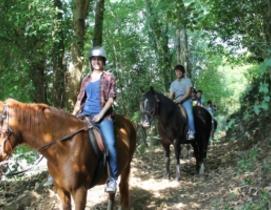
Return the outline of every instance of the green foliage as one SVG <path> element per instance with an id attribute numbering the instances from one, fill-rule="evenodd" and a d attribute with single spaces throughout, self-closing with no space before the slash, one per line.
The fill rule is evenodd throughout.
<path id="1" fill-rule="evenodd" d="M 209 14 L 208 20 L 211 20 L 210 27 L 217 32 L 229 45 L 238 47 L 239 49 L 243 46 L 247 47 L 251 51 L 250 58 L 255 60 L 260 61 L 264 59 L 269 53 L 270 44 L 268 27 L 270 16 L 268 9 L 268 4 L 266 0 L 250 1 L 242 0 L 237 2 L 233 0 L 208 0 L 208 4 L 209 4 L 211 8 L 211 12 Z"/>
<path id="2" fill-rule="evenodd" d="M 270 197 L 268 192 L 260 191 L 259 196 L 259 198 L 255 201 L 256 200 L 246 202 L 240 209 L 243 210 L 258 210 L 269 209 L 270 205 Z"/>
<path id="3" fill-rule="evenodd" d="M 0 32 L 0 72 L 1 76 L 0 91 L 0 98 L 4 99 L 8 97 L 13 97 L 19 100 L 26 101 L 34 101 L 37 87 L 33 79 L 41 76 L 39 71 L 36 69 L 39 64 L 47 63 L 44 70 L 46 87 L 49 87 L 52 79 L 51 65 L 51 55 L 53 43 L 59 40 L 55 33 L 57 27 L 66 27 L 67 23 L 61 23 L 56 27 L 57 23 L 56 15 L 58 11 L 56 9 L 53 1 L 47 0 L 28 0 L 19 2 L 11 0 L 12 1 L 1 1 L 0 4 L 1 11 L 0 16 L 0 22 L 2 30 Z M 69 13 L 65 11 L 67 13 L 65 17 L 69 17 Z M 64 34 L 70 34 L 69 30 Z"/>
<path id="4" fill-rule="evenodd" d="M 258 155 L 259 153 L 257 148 L 256 147 L 249 150 L 249 151 L 242 154 L 241 155 L 240 159 L 237 164 L 238 169 L 240 173 L 242 173 L 252 171 L 254 170 L 256 166 L 255 163 L 257 160 Z"/>
<path id="5" fill-rule="evenodd" d="M 16 157 L 16 159 L 20 160 L 22 159 L 26 160 L 27 163 L 31 164 L 35 162 L 36 159 L 37 161 L 38 153 L 35 151 L 34 151 L 28 147 L 24 145 L 21 146 L 16 148 L 14 153 Z"/>
<path id="6" fill-rule="evenodd" d="M 270 94 L 271 86 L 271 79 L 269 75 L 271 66 L 270 63 L 270 59 L 268 59 L 260 65 L 251 69 L 247 74 L 247 78 L 249 79 L 251 84 L 250 85 L 244 93 L 241 99 L 241 101 L 243 101 L 242 107 L 243 111 L 245 108 L 249 114 L 250 112 L 250 115 L 247 119 L 253 118 L 254 114 L 259 115 L 263 113 L 267 113 L 270 108 L 271 92 Z"/>

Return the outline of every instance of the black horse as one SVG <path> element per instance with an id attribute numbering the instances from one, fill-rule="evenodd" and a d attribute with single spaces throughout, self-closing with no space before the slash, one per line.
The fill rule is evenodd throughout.
<path id="1" fill-rule="evenodd" d="M 158 121 L 158 128 L 159 134 L 161 138 L 161 142 L 164 149 L 166 161 L 166 174 L 170 179 L 170 145 L 173 144 L 174 146 L 176 161 L 176 179 L 180 181 L 180 161 L 179 161 L 181 149 L 181 144 L 187 144 L 191 143 L 194 150 L 194 154 L 196 159 L 196 169 L 197 173 L 202 174 L 204 173 L 204 163 L 206 158 L 209 141 L 212 125 L 212 120 L 211 116 L 207 110 L 201 107 L 197 106 L 193 108 L 196 129 L 195 140 L 189 141 L 186 140 L 187 121 L 185 113 L 181 107 L 176 104 L 171 100 L 162 94 L 157 92 L 151 88 L 148 92 L 144 94 L 140 103 L 140 107 L 142 116 L 142 125 L 145 127 L 149 127 L 154 117 L 157 117 Z"/>

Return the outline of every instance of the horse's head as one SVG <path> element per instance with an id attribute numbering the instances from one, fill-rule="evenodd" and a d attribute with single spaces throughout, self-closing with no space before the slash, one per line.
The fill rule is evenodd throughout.
<path id="1" fill-rule="evenodd" d="M 152 87 L 151 87 L 149 91 L 143 95 L 143 96 L 140 102 L 140 110 L 142 115 L 141 122 L 141 123 L 144 128 L 148 128 L 157 113 L 158 109 L 159 99 L 157 94 Z"/>
<path id="2" fill-rule="evenodd" d="M 9 106 L 6 104 L 2 102 L 0 102 L 0 161 L 2 161 L 8 158 L 12 151 L 15 145 L 16 141 L 15 134 L 11 127 L 10 126 L 10 120 L 9 122 L 10 117 Z"/>

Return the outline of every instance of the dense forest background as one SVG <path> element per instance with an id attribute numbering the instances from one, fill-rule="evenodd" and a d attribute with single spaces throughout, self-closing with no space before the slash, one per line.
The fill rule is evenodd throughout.
<path id="1" fill-rule="evenodd" d="M 41 0 L 21 1 L 12 0 L 0 2 L 1 14 L 0 22 L 2 30 L 0 32 L 0 70 L 1 74 L 0 95 L 1 100 L 11 97 L 26 102 L 42 102 L 71 111 L 77 93 L 80 80 L 88 71 L 88 50 L 95 45 L 103 45 L 107 51 L 108 57 L 107 69 L 113 72 L 118 80 L 118 100 L 116 106 L 117 111 L 126 114 L 131 117 L 138 111 L 138 102 L 143 92 L 152 85 L 162 92 L 166 93 L 174 76 L 173 67 L 178 63 L 185 65 L 197 89 L 202 89 L 206 99 L 211 99 L 218 105 L 220 113 L 232 113 L 240 107 L 239 96 L 244 95 L 251 83 L 258 83 L 258 88 L 253 94 L 259 99 L 253 108 L 257 113 L 268 108 L 269 100 L 268 94 L 270 77 L 268 75 L 270 50 L 271 28 L 270 20 L 271 12 L 270 2 L 266 0 L 237 2 L 233 1 L 209 0 L 158 1 L 146 0 L 82 1 Z"/>
<path id="2" fill-rule="evenodd" d="M 116 112 L 125 115 L 137 123 L 140 117 L 139 110 L 139 99 L 150 86 L 167 95 L 170 83 L 175 77 L 173 69 L 176 64 L 183 64 L 192 80 L 196 89 L 202 89 L 205 100 L 212 100 L 217 106 L 216 116 L 219 126 L 215 140 L 218 144 L 227 141 L 238 142 L 247 153 L 238 153 L 238 167 L 242 172 L 254 170 L 253 165 L 257 160 L 263 163 L 261 169 L 266 178 L 262 185 L 271 187 L 270 171 L 270 158 L 262 160 L 270 155 L 271 136 L 267 134 L 270 123 L 271 102 L 271 0 L 177 0 L 76 0 L 1 0 L 0 5 L 0 101 L 11 97 L 20 101 L 44 103 L 72 112 L 81 78 L 89 72 L 88 59 L 89 50 L 94 46 L 102 45 L 106 48 L 108 59 L 106 68 L 116 76 L 118 97 L 115 105 Z M 243 206 L 243 209 L 265 209 L 270 204 L 264 193 L 258 196 L 259 203 Z M 260 202 L 266 204 L 263 208 Z"/>

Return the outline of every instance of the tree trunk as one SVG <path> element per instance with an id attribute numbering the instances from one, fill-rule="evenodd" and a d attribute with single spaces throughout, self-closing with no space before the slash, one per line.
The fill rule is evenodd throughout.
<path id="1" fill-rule="evenodd" d="M 187 34 L 186 28 L 184 26 L 178 28 L 176 34 L 176 53 L 177 59 L 176 57 L 177 63 L 182 64 L 185 68 L 187 72 L 188 75 L 191 75 L 191 67 L 189 59 L 189 58 L 188 39 Z"/>
<path id="2" fill-rule="evenodd" d="M 148 17 L 147 16 L 150 30 L 149 36 L 153 46 L 158 58 L 159 74 L 162 74 L 164 89 L 164 91 L 168 91 L 169 85 L 171 81 L 170 73 L 171 65 L 171 60 L 172 60 L 168 46 L 168 25 L 164 26 L 158 21 L 159 19 L 156 14 L 153 10 L 150 0 L 145 0 Z"/>
<path id="3" fill-rule="evenodd" d="M 266 49 L 266 55 L 264 56 L 269 57 L 271 56 L 270 50 L 271 36 L 271 0 L 266 0 L 266 11 L 264 11 L 264 29 L 266 40 L 266 44 L 267 42 L 268 47 L 266 47 L 267 51 Z"/>
<path id="4" fill-rule="evenodd" d="M 80 80 L 82 72 L 83 62 L 83 57 L 82 53 L 84 45 L 84 41 L 85 31 L 86 27 L 85 20 L 89 11 L 90 0 L 73 0 L 73 23 L 74 35 L 72 47 L 71 52 L 72 50 L 72 63 L 69 68 L 68 74 L 66 76 L 66 80 L 67 84 L 66 89 L 66 93 L 69 100 L 68 101 L 66 107 L 71 110 L 72 109 L 75 102 L 79 87 Z"/>
<path id="5" fill-rule="evenodd" d="M 30 77 L 33 83 L 34 89 L 33 95 L 32 97 L 34 102 L 41 103 L 47 103 L 46 90 L 46 84 L 45 68 L 45 64 L 46 60 L 44 59 L 42 60 L 41 60 L 32 64 L 30 71 Z"/>
<path id="6" fill-rule="evenodd" d="M 103 38 L 102 33 L 103 35 L 103 28 L 104 10 L 104 0 L 98 0 L 96 5 L 95 14 L 95 19 L 94 32 L 93 43 L 93 47 L 98 46 L 102 46 L 102 42 Z"/>
<path id="7" fill-rule="evenodd" d="M 63 10 L 61 0 L 54 0 L 54 4 L 56 8 L 58 8 L 59 13 L 58 11 L 56 18 L 56 22 L 54 32 L 54 36 L 55 40 L 53 44 L 52 54 L 53 76 L 52 100 L 52 104 L 57 107 L 63 108 L 65 104 L 65 75 L 66 69 L 63 63 L 65 46 L 64 45 L 64 30 L 62 26 L 61 28 L 61 23 L 63 23 L 63 16 L 61 11 Z"/>
<path id="8" fill-rule="evenodd" d="M 191 76 L 191 64 L 189 58 L 189 51 L 188 40 L 186 24 L 186 12 L 185 7 L 183 1 L 180 1 L 176 4 L 177 12 L 178 21 L 177 19 L 176 41 L 176 53 L 177 59 L 176 57 L 177 63 L 178 63 L 182 64 L 185 68 L 187 72 L 187 75 Z"/>

